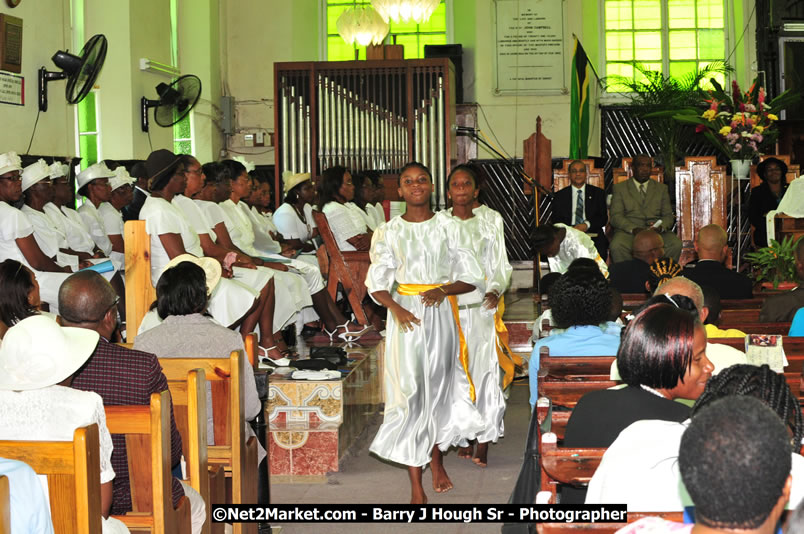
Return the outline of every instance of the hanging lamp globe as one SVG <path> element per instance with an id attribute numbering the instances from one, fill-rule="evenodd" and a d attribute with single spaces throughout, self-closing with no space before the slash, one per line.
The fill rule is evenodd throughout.
<path id="1" fill-rule="evenodd" d="M 358 6 L 347 9 L 340 15 L 336 22 L 336 27 L 339 34 L 348 45 L 357 42 L 359 46 L 368 46 L 369 44 L 380 45 L 388 34 L 389 30 L 389 24 L 370 6 Z"/>
<path id="2" fill-rule="evenodd" d="M 426 23 L 440 3 L 440 0 L 371 0 L 371 4 L 386 22 L 390 20 L 396 23 L 404 23 L 413 21 L 419 24 Z"/>

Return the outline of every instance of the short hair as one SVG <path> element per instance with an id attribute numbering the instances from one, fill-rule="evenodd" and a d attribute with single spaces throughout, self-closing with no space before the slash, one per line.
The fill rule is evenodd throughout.
<path id="1" fill-rule="evenodd" d="M 704 306 L 704 300 L 703 293 L 699 285 L 691 280 L 683 276 L 676 276 L 664 283 L 661 288 L 654 289 L 654 294 L 661 293 L 668 293 L 673 294 L 677 293 L 671 289 L 675 286 L 681 286 L 689 291 L 692 295 L 691 297 L 696 307 L 700 309 Z"/>
<path id="2" fill-rule="evenodd" d="M 355 189 L 353 202 L 359 207 L 364 208 L 367 203 L 367 199 L 363 197 L 361 189 L 365 186 L 367 182 L 371 183 L 370 179 L 368 179 L 366 175 L 362 173 L 356 173 L 352 175 L 352 180 Z"/>
<path id="3" fill-rule="evenodd" d="M 458 172 L 464 172 L 468 174 L 472 179 L 474 183 L 476 189 L 480 190 L 481 180 L 480 174 L 477 169 L 477 168 L 472 165 L 468 164 L 461 164 L 452 168 L 447 178 L 446 187 L 449 188 L 450 183 L 453 176 Z"/>
<path id="4" fill-rule="evenodd" d="M 678 463 L 681 477 L 696 509 L 696 523 L 712 528 L 725 529 L 755 529 L 766 521 L 782 494 L 791 469 L 791 444 L 784 426 L 776 415 L 766 404 L 755 398 L 742 396 L 730 396 L 712 403 L 695 415 L 681 438 Z"/>
<path id="5" fill-rule="evenodd" d="M 562 274 L 557 272 L 550 272 L 541 277 L 540 283 L 541 294 L 548 294 L 552 286 L 561 278 Z"/>
<path id="6" fill-rule="evenodd" d="M 217 183 L 225 178 L 228 178 L 228 171 L 221 166 L 218 162 L 209 162 L 202 165 L 202 171 L 206 177 L 208 184 Z M 225 177 L 221 176 L 225 174 Z"/>
<path id="7" fill-rule="evenodd" d="M 205 270 L 190 261 L 183 261 L 171 268 L 164 271 L 158 280 L 156 288 L 157 298 L 157 309 L 159 316 L 163 320 L 169 316 L 178 315 L 188 315 L 196 313 L 203 313 L 206 309 L 208 301 Z"/>
<path id="8" fill-rule="evenodd" d="M 582 271 L 566 272 L 550 289 L 548 299 L 552 311 L 553 323 L 558 328 L 568 328 L 572 326 L 591 325 L 598 325 L 606 321 L 611 307 L 611 298 L 607 281 L 599 270 L 594 271 Z"/>
<path id="9" fill-rule="evenodd" d="M 26 318 L 39 313 L 28 301 L 28 297 L 35 286 L 34 274 L 20 262 L 12 259 L 8 259 L 0 263 L 0 303 L 0 320 L 9 327 Z"/>
<path id="10" fill-rule="evenodd" d="M 683 379 L 692 361 L 695 327 L 701 325 L 697 315 L 686 309 L 680 308 L 665 297 L 661 297 L 665 302 L 652 302 L 639 312 L 623 331 L 620 345 L 616 356 L 618 368 L 623 381 L 630 386 L 646 386 L 654 388 L 674 388 Z M 674 300 L 682 297 L 675 296 Z"/>
<path id="11" fill-rule="evenodd" d="M 729 395 L 738 395 L 756 397 L 767 405 L 777 414 L 788 429 L 791 436 L 793 444 L 800 444 L 804 436 L 804 420 L 798 399 L 792 392 L 783 374 L 774 372 L 766 363 L 761 366 L 746 364 L 735 364 L 723 370 L 709 379 L 702 394 L 695 403 L 691 412 L 693 417 L 710 403 Z M 798 447 L 792 445 L 790 452 L 798 452 Z"/>
<path id="12" fill-rule="evenodd" d="M 221 160 L 220 164 L 227 169 L 230 174 L 232 180 L 236 179 L 244 172 L 248 174 L 245 166 L 241 163 L 235 160 L 229 159 Z"/>
<path id="13" fill-rule="evenodd" d="M 541 252 L 555 240 L 557 233 L 557 228 L 551 224 L 544 224 L 536 227 L 531 236 L 531 242 L 535 252 Z"/>
<path id="14" fill-rule="evenodd" d="M 676 261 L 669 257 L 665 257 L 659 259 L 652 263 L 649 267 L 648 283 L 651 293 L 655 291 L 660 286 L 666 282 L 680 275 L 682 268 Z"/>
<path id="15" fill-rule="evenodd" d="M 194 162 L 199 161 L 193 155 L 187 154 L 180 154 L 178 159 L 179 163 L 184 167 L 185 171 L 189 165 Z"/>
<path id="16" fill-rule="evenodd" d="M 710 324 L 717 325 L 721 315 L 722 308 L 721 299 L 718 291 L 711 286 L 705 285 L 700 285 L 701 289 L 703 293 L 704 305 L 709 311 L 704 324 Z"/>
<path id="17" fill-rule="evenodd" d="M 319 197 L 318 208 L 321 212 L 328 202 L 334 201 L 343 182 L 343 178 L 348 171 L 344 166 L 334 166 L 324 170 L 321 174 L 321 179 L 318 187 Z"/>
<path id="18" fill-rule="evenodd" d="M 405 164 L 400 170 L 398 176 L 398 185 L 401 185 L 401 177 L 404 172 L 412 168 L 418 168 L 424 171 L 428 176 L 432 183 L 432 173 L 429 168 L 425 165 L 419 162 L 412 161 Z"/>
<path id="19" fill-rule="evenodd" d="M 62 283 L 58 293 L 58 303 L 59 315 L 68 322 L 76 324 L 85 323 L 95 323 L 101 321 L 117 297 L 115 290 L 103 276 L 95 271 L 88 270 L 77 272 L 71 275 Z"/>
<path id="20" fill-rule="evenodd" d="M 599 266 L 596 261 L 590 258 L 579 257 L 573 260 L 567 268 L 567 272 L 574 271 L 600 272 Z"/>

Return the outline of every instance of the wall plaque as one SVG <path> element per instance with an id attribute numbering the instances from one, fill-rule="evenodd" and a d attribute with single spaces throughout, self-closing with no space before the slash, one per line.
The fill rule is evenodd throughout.
<path id="1" fill-rule="evenodd" d="M 15 74 L 4 72 L 0 72 L 0 103 L 17 105 L 21 106 L 24 105 L 24 77 Z"/>
<path id="2" fill-rule="evenodd" d="M 523 94 L 564 94 L 568 92 L 565 77 L 565 21 L 564 14 L 566 0 L 494 0 L 495 30 L 495 84 L 494 89 L 496 94 L 516 93 Z"/>
<path id="3" fill-rule="evenodd" d="M 0 14 L 0 70 L 4 70 L 17 73 L 21 73 L 22 51 L 22 36 L 23 22 L 21 18 L 15 17 L 5 14 Z"/>

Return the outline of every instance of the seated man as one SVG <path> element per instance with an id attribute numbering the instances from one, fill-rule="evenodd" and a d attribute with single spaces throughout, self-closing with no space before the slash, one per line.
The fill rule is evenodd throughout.
<path id="1" fill-rule="evenodd" d="M 791 321 L 799 308 L 804 307 L 804 286 L 800 285 L 795 289 L 785 293 L 767 298 L 762 307 L 759 318 L 760 322 L 784 322 Z M 796 262 L 796 268 L 798 279 L 804 281 L 804 239 L 799 239 L 795 252 Z"/>
<path id="2" fill-rule="evenodd" d="M 97 393 L 103 400 L 103 405 L 150 405 L 150 394 L 167 390 L 168 384 L 157 358 L 152 354 L 129 349 L 109 342 L 117 328 L 116 297 L 113 289 L 100 274 L 92 271 L 83 271 L 70 276 L 59 289 L 60 317 L 62 325 L 94 331 L 100 335 L 97 346 L 88 361 L 76 374 L 72 384 L 73 388 Z M 114 480 L 113 514 L 124 514 L 132 510 L 132 501 L 125 436 L 113 435 L 114 448 L 111 461 L 117 475 Z M 173 505 L 177 505 L 183 494 L 190 500 L 192 530 L 194 534 L 200 533 L 206 517 L 205 504 L 200 494 L 190 486 L 174 477 L 172 481 Z M 181 437 L 176 427 L 171 402 L 171 465 L 175 470 L 180 463 L 182 447 Z"/>
<path id="3" fill-rule="evenodd" d="M 634 236 L 632 252 L 632 259 L 616 263 L 609 266 L 609 283 L 621 293 L 643 293 L 647 291 L 647 283 L 651 277 L 650 266 L 665 255 L 665 251 L 662 236 L 654 230 L 643 230 Z"/>
<path id="4" fill-rule="evenodd" d="M 626 428 L 609 448 L 589 485 L 586 503 L 625 502 L 629 510 L 654 512 L 681 511 L 684 507 L 693 505 L 697 525 L 729 527 L 728 532 L 774 532 L 776 523 L 789 500 L 792 508 L 800 498 L 800 475 L 804 460 L 791 447 L 789 419 L 784 419 L 786 410 L 798 408 L 796 400 L 785 383 L 784 378 L 763 367 L 743 365 L 728 369 L 735 379 L 722 380 L 714 376 L 693 409 L 692 418 L 681 423 L 653 420 L 639 421 Z M 664 522 L 654 517 L 636 523 L 619 532 L 630 532 L 640 524 Z M 759 384 L 762 377 L 770 378 L 771 388 Z M 750 530 L 766 523 L 771 528 Z M 800 437 L 801 427 L 793 429 Z M 769 484 L 769 477 L 776 481 Z"/>
<path id="5" fill-rule="evenodd" d="M 614 185 L 610 218 L 610 222 L 614 232 L 610 250 L 613 263 L 626 261 L 632 256 L 631 252 L 634 236 L 644 229 L 649 228 L 654 229 L 662 235 L 667 256 L 678 261 L 682 245 L 680 240 L 672 230 L 675 220 L 672 210 L 667 186 L 650 179 L 651 161 L 647 155 L 637 155 L 633 161 L 633 178 Z"/>
<path id="6" fill-rule="evenodd" d="M 537 227 L 532 235 L 534 251 L 547 257 L 549 267 L 551 272 L 564 273 L 575 259 L 582 258 L 587 258 L 595 260 L 604 276 L 608 277 L 608 267 L 598 253 L 590 237 L 584 233 L 574 228 L 560 223 L 554 224 L 545 224 Z"/>
<path id="7" fill-rule="evenodd" d="M 711 224 L 699 229 L 694 245 L 699 259 L 696 263 L 686 265 L 682 275 L 699 284 L 711 286 L 719 295 L 721 299 L 749 299 L 753 297 L 752 290 L 752 281 L 745 275 L 727 268 L 723 264 L 728 254 L 727 235 L 724 229 L 716 224 Z"/>
<path id="8" fill-rule="evenodd" d="M 608 221 L 608 211 L 605 192 L 600 188 L 587 184 L 587 172 L 585 163 L 579 160 L 575 160 L 569 164 L 569 174 L 570 186 L 563 188 L 554 195 L 553 209 L 551 222 L 564 224 L 586 233 L 595 235 L 590 236 L 601 257 L 605 262 L 608 255 L 608 240 L 605 234 L 605 228 Z"/>
<path id="9" fill-rule="evenodd" d="M 601 273 L 589 270 L 569 270 L 550 289 L 549 298 L 554 324 L 559 328 L 568 330 L 537 341 L 532 352 L 529 365 L 530 397 L 531 407 L 535 406 L 538 396 L 537 384 L 539 365 L 539 352 L 542 347 L 548 347 L 551 356 L 616 356 L 621 336 L 605 332 L 599 326 L 607 321 L 611 308 L 611 295 L 607 282 Z"/>

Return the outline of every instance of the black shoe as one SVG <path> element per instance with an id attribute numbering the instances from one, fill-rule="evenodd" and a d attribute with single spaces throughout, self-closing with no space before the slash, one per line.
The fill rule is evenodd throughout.
<path id="1" fill-rule="evenodd" d="M 308 325 L 305 325 L 302 330 L 300 335 L 305 338 L 311 337 L 314 336 L 320 332 L 320 328 L 315 328 Z"/>

